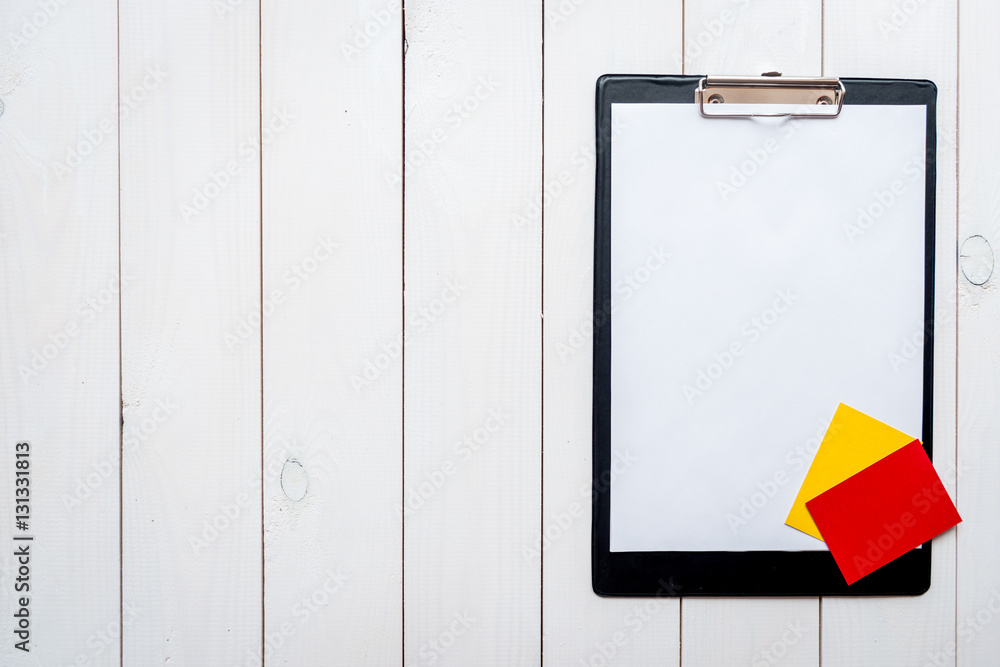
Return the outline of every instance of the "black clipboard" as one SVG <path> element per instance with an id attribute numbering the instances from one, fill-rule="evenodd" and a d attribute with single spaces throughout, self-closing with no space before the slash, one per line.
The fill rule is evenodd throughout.
<path id="1" fill-rule="evenodd" d="M 722 78 L 695 76 L 602 75 L 596 88 L 597 153 L 595 211 L 593 380 L 593 470 L 592 583 L 595 593 L 604 596 L 811 596 L 920 595 L 930 587 L 931 557 L 930 541 L 848 587 L 829 551 L 756 548 L 744 550 L 649 548 L 612 548 L 616 469 L 613 455 L 612 410 L 622 409 L 621 388 L 630 386 L 614 373 L 617 357 L 627 353 L 612 351 L 613 322 L 627 321 L 623 311 L 656 308 L 656 302 L 622 304 L 615 288 L 619 276 L 613 276 L 612 240 L 616 222 L 612 215 L 614 198 L 628 196 L 627 186 L 612 190 L 615 149 L 620 130 L 614 121 L 612 105 L 675 105 L 682 108 L 714 131 L 713 123 L 743 124 L 752 128 L 753 119 L 715 119 L 707 116 L 747 115 L 757 108 L 749 105 L 771 102 L 785 95 L 790 106 L 779 115 L 808 116 L 811 112 L 829 117 L 803 118 L 802 123 L 836 124 L 857 105 L 923 107 L 926 120 L 922 139 L 924 149 L 922 219 L 909 222 L 920 227 L 923 280 L 911 281 L 905 289 L 919 290 L 919 295 L 907 294 L 910 303 L 922 301 L 922 351 L 914 363 L 923 377 L 910 400 L 921 431 L 918 435 L 929 457 L 932 450 L 933 345 L 936 149 L 936 87 L 931 81 L 846 78 L 842 79 Z M 668 213 L 678 200 L 708 196 L 678 189 L 666 178 L 648 205 Z M 666 357 L 686 354 L 683 345 L 667 336 L 649 348 Z M 685 511 L 682 502 L 666 507 L 649 507 L 649 516 L 681 516 Z M 663 138 L 663 160 L 684 161 L 673 148 L 682 137 Z M 714 218 L 674 221 L 664 214 L 667 237 L 672 225 L 714 225 Z M 679 289 L 697 276 L 681 274 L 664 277 Z M 634 467 L 647 475 L 658 466 L 641 463 Z M 693 469 L 670 474 L 709 475 L 713 472 Z M 657 518 L 660 527 L 672 525 Z M 625 489 L 618 499 L 629 497 Z"/>

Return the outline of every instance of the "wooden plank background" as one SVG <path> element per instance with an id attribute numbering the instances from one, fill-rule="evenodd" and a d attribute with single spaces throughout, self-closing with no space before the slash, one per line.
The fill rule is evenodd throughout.
<path id="1" fill-rule="evenodd" d="M 16 442 L 32 445 L 32 652 L 17 651 L 7 629 L 0 647 L 2 665 L 424 665 L 992 665 L 1000 653 L 1000 480 L 996 281 L 993 248 L 1000 247 L 1000 140 L 995 114 L 1000 9 L 985 0 L 960 2 L 778 0 L 520 0 L 505 3 L 411 0 L 288 3 L 244 0 L 8 0 L 0 8 L 0 370 L 2 490 L 9 489 Z M 590 592 L 590 409 L 594 82 L 603 73 L 757 74 L 772 70 L 793 74 L 929 78 L 938 84 L 937 292 L 934 459 L 966 522 L 935 542 L 932 590 L 918 599 L 607 600 Z M 12 553 L 0 549 L 0 616 L 12 619 Z M 9 544 L 13 506 L 0 502 L 0 538 Z"/>

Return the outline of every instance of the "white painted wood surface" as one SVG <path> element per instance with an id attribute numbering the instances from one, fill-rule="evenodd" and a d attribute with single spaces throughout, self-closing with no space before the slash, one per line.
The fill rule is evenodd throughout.
<path id="1" fill-rule="evenodd" d="M 1000 656 L 1000 569 L 997 565 L 1000 548 L 1000 521 L 997 510 L 1000 505 L 1000 415 L 995 407 L 1000 390 L 1000 360 L 997 335 L 1000 312 L 995 254 L 1000 246 L 1000 127 L 995 112 L 1000 75 L 995 68 L 1000 56 L 995 27 L 1000 24 L 1000 8 L 991 2 L 963 3 L 960 14 L 958 122 L 959 126 L 958 215 L 959 270 L 957 275 L 959 299 L 958 318 L 958 460 L 953 476 L 958 478 L 957 504 L 964 521 L 959 527 L 957 541 L 956 634 L 953 647 L 947 644 L 938 649 L 949 661 L 954 653 L 961 667 L 991 664 Z"/>
<path id="2" fill-rule="evenodd" d="M 1000 652 L 997 497 L 999 492 L 995 275 L 979 287 L 985 252 L 969 244 L 961 272 L 958 244 L 975 234 L 1000 247 L 995 75 L 997 9 L 983 0 L 962 3 L 711 0 L 557 0 L 492 3 L 366 1 L 355 3 L 144 2 L 90 3 L 15 0 L 0 10 L 0 250 L 4 317 L 0 329 L 4 493 L 17 440 L 38 442 L 32 461 L 38 495 L 32 510 L 38 553 L 32 655 L 21 655 L 4 634 L 0 664 L 232 664 L 286 664 L 585 664 L 990 665 Z M 938 210 L 934 460 L 966 522 L 935 542 L 932 590 L 918 599 L 608 601 L 592 595 L 589 577 L 590 371 L 594 80 L 602 73 L 756 73 L 773 68 L 787 74 L 929 78 L 938 83 Z M 73 322 L 79 331 L 33 376 L 22 382 L 19 368 Z M 97 131 L 102 142 L 64 174 L 54 166 Z M 10 556 L 3 555 L 0 613 L 11 617 Z M 6 502 L 0 508 L 5 555 L 13 518 Z M 119 445 L 123 450 L 123 487 L 117 482 Z M 785 638 L 790 624 L 802 633 L 792 645 Z M 763 653 L 785 641 L 787 654 Z"/>
<path id="3" fill-rule="evenodd" d="M 263 119 L 285 112 L 289 124 L 263 149 L 263 244 L 264 482 L 265 568 L 264 576 L 265 654 L 267 664 L 307 665 L 326 655 L 340 664 L 399 664 L 402 653 L 402 538 L 400 517 L 402 460 L 402 361 L 399 354 L 402 306 L 402 189 L 384 176 L 399 171 L 402 158 L 402 13 L 381 3 L 315 3 L 264 2 L 262 18 Z"/>
<path id="4" fill-rule="evenodd" d="M 779 71 L 786 76 L 820 76 L 822 64 L 822 19 L 823 5 L 820 0 L 784 0 L 762 3 L 751 0 L 703 0 L 696 2 L 685 1 L 685 32 L 684 74 L 706 74 L 718 72 L 757 76 L 765 72 Z"/>
<path id="5" fill-rule="evenodd" d="M 541 14 L 538 2 L 455 2 L 408 2 L 405 17 L 409 50 L 406 59 L 405 209 L 404 498 L 410 512 L 404 513 L 404 664 L 471 665 L 532 665 L 540 660 L 540 567 L 522 552 L 540 530 L 541 445 L 541 228 L 519 229 L 511 222 L 511 205 L 532 198 L 541 179 Z"/>
<path id="6" fill-rule="evenodd" d="M 116 27 L 116 3 L 102 0 L 87 7 L 54 4 L 45 11 L 36 2 L 5 2 L 0 7 L 0 98 L 5 108 L 0 118 L 0 365 L 0 447 L 0 541 L 0 614 L 3 618 L 0 664 L 64 665 L 83 658 L 99 665 L 117 662 L 119 651 L 119 390 L 118 143 Z M 15 529 L 15 444 L 30 444 L 28 530 Z M 15 649 L 14 620 L 22 595 L 30 600 L 29 654 Z M 15 593 L 14 576 L 23 577 L 14 549 L 29 544 L 28 590 Z M 34 540 L 13 542 L 12 534 Z"/>
<path id="7" fill-rule="evenodd" d="M 601 599 L 591 591 L 591 425 L 594 196 L 594 99 L 596 78 L 610 72 L 680 72 L 673 64 L 681 52 L 681 2 L 603 1 L 581 5 L 547 5 L 545 28 L 545 182 L 535 184 L 530 201 L 512 202 L 512 218 L 524 234 L 540 229 L 544 204 L 545 257 L 544 396 L 544 535 L 534 535 L 528 551 L 534 563 L 543 563 L 543 641 L 545 663 L 556 665 L 643 664 L 676 665 L 679 660 L 679 600 Z"/>
<path id="8" fill-rule="evenodd" d="M 147 436 L 124 448 L 123 509 L 123 601 L 136 609 L 134 621 L 123 630 L 123 655 L 125 664 L 253 664 L 247 656 L 261 650 L 262 619 L 261 428 L 261 357 L 259 328 L 242 340 L 240 324 L 253 314 L 260 293 L 260 129 L 257 5 L 245 4 L 223 14 L 202 1 L 121 2 L 121 96 L 128 99 L 136 85 L 152 88 L 121 123 L 121 260 L 123 272 L 132 278 L 122 297 L 123 433 Z"/>

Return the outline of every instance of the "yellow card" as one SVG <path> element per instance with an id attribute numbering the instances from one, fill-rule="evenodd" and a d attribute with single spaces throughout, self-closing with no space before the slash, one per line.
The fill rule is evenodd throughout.
<path id="1" fill-rule="evenodd" d="M 844 404 L 840 404 L 809 469 L 785 523 L 790 526 L 822 540 L 820 533 L 806 507 L 805 503 L 916 439 Z"/>

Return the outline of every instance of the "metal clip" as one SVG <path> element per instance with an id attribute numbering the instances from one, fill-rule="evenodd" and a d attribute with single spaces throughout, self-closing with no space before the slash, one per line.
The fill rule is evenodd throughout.
<path id="1" fill-rule="evenodd" d="M 772 72 L 760 77 L 734 76 L 728 77 L 708 76 L 701 79 L 695 93 L 695 99 L 703 116 L 710 118 L 783 117 L 834 118 L 840 114 L 846 90 L 838 78 L 779 78 Z M 756 112 L 749 108 L 755 105 L 794 105 L 794 109 L 778 112 Z M 726 110 L 722 108 L 727 105 L 735 105 Z M 719 108 L 716 113 L 711 107 Z"/>

